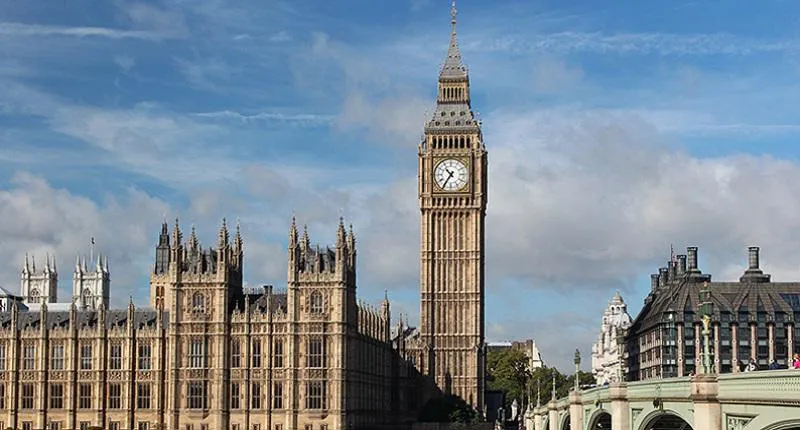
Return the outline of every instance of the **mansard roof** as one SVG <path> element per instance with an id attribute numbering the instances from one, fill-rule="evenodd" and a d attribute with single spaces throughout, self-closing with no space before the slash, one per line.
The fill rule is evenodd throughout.
<path id="1" fill-rule="evenodd" d="M 775 320 L 778 313 L 787 313 L 787 320 L 794 320 L 794 312 L 800 312 L 800 282 L 763 282 L 743 280 L 738 282 L 709 282 L 713 307 L 712 321 L 720 321 L 720 315 L 724 313 L 738 314 L 747 313 L 750 321 L 756 321 L 759 313 L 765 313 L 768 320 Z M 691 314 L 692 322 L 700 322 L 700 291 L 705 284 L 687 277 L 650 293 L 644 306 L 631 327 L 631 332 L 641 332 L 665 321 L 671 311 L 677 321 L 683 321 L 687 314 Z"/>
<path id="2" fill-rule="evenodd" d="M 154 309 L 134 310 L 134 324 L 135 328 L 148 327 L 155 327 L 159 313 Z M 47 329 L 64 328 L 70 326 L 70 311 L 47 311 Z M 97 326 L 99 319 L 99 311 L 75 311 L 75 324 L 77 328 L 92 328 Z M 106 310 L 105 325 L 108 328 L 124 326 L 128 324 L 128 309 Z M 40 328 L 41 320 L 41 312 L 19 312 L 17 322 L 19 329 L 34 328 Z M 0 328 L 7 328 L 11 327 L 12 311 L 0 312 Z M 164 318 L 163 325 L 165 326 L 169 323 L 168 313 L 164 311 Z"/>

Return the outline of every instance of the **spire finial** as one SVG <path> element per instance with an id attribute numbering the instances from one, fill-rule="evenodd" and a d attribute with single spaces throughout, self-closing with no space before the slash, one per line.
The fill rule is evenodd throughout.
<path id="1" fill-rule="evenodd" d="M 461 80 L 467 78 L 467 73 L 466 69 L 462 63 L 460 51 L 458 45 L 458 40 L 456 31 L 457 15 L 457 11 L 454 0 L 451 4 L 451 23 L 452 27 L 451 32 L 450 41 L 446 58 L 440 73 L 440 79 L 444 78 Z"/>
<path id="2" fill-rule="evenodd" d="M 451 4 L 451 15 L 452 33 L 455 34 L 456 32 L 457 14 L 458 12 L 456 6 L 456 2 L 457 1 L 453 0 Z"/>

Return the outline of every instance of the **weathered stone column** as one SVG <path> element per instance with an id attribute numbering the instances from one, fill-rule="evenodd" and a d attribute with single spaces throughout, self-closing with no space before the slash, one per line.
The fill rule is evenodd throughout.
<path id="1" fill-rule="evenodd" d="M 623 382 L 618 382 L 609 385 L 609 397 L 611 401 L 611 412 L 612 419 L 611 428 L 614 430 L 621 429 L 625 430 L 630 429 L 631 424 L 630 421 L 629 408 L 627 396 L 627 383 Z"/>
<path id="2" fill-rule="evenodd" d="M 546 412 L 546 410 L 543 412 L 541 408 L 537 408 L 534 413 L 532 424 L 532 428 L 535 430 L 548 430 L 543 428 L 543 421 L 544 415 Z"/>
<path id="3" fill-rule="evenodd" d="M 570 428 L 578 430 L 583 428 L 583 407 L 581 399 L 581 395 L 580 391 L 572 391 L 569 395 L 569 412 Z"/>
<path id="4" fill-rule="evenodd" d="M 548 425 L 548 430 L 559 430 L 558 427 L 559 423 L 557 405 L 555 400 L 551 400 L 547 406 L 549 416 Z"/>
<path id="5" fill-rule="evenodd" d="M 693 402 L 694 412 L 693 428 L 707 430 L 722 430 L 722 426 L 721 407 L 717 399 L 718 389 L 717 375 L 699 374 L 691 379 L 691 398 Z"/>

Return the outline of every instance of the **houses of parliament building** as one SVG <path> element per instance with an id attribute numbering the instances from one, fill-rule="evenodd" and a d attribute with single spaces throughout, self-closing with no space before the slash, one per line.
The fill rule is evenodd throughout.
<path id="1" fill-rule="evenodd" d="M 54 258 L 47 257 L 44 266 L 26 258 L 22 268 L 20 294 L 0 292 L 0 429 L 43 430 L 318 430 L 375 429 L 384 424 L 413 421 L 424 402 L 442 394 L 455 394 L 480 411 L 484 406 L 484 246 L 487 193 L 487 158 L 479 122 L 471 111 L 469 77 L 461 60 L 456 33 L 456 11 L 453 5 L 450 44 L 439 78 L 435 113 L 425 124 L 425 136 L 418 146 L 420 222 L 420 324 L 415 329 L 392 319 L 387 298 L 375 309 L 358 302 L 356 286 L 356 237 L 340 220 L 332 246 L 312 245 L 306 228 L 298 229 L 293 218 L 289 229 L 286 289 L 247 289 L 243 287 L 244 242 L 238 227 L 231 233 L 223 220 L 213 247 L 202 247 L 193 228 L 186 239 L 177 220 L 172 228 L 165 222 L 157 236 L 148 307 L 109 308 L 110 274 L 107 258 L 79 258 L 73 270 L 73 299 L 59 304 L 57 296 L 58 272 Z"/>

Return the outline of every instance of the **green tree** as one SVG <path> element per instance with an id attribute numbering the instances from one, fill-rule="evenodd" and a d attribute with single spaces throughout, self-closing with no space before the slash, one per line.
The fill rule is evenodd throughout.
<path id="1" fill-rule="evenodd" d="M 508 409 L 515 398 L 523 402 L 527 397 L 527 388 L 531 376 L 528 366 L 529 360 L 522 350 L 509 348 L 507 349 L 490 351 L 487 355 L 487 371 L 488 381 L 487 385 L 490 390 L 500 390 L 506 393 L 506 406 Z"/>

